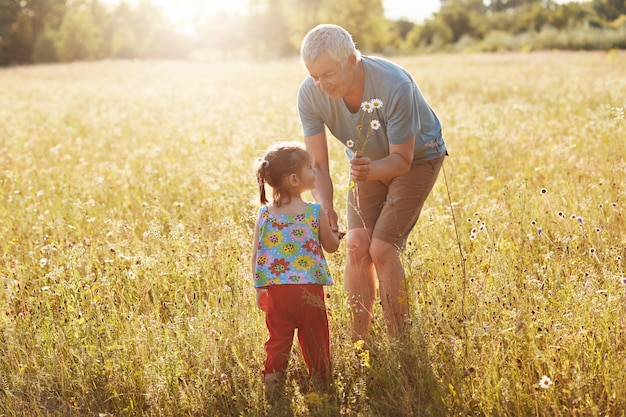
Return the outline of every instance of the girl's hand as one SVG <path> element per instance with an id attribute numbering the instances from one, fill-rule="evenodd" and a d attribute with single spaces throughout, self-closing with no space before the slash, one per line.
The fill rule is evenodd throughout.
<path id="1" fill-rule="evenodd" d="M 268 292 L 266 288 L 256 288 L 256 301 L 258 308 L 265 312 L 267 307 L 268 296 Z"/>

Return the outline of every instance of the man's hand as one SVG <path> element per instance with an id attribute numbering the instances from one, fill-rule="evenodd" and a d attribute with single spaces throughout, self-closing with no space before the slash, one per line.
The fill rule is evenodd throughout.
<path id="1" fill-rule="evenodd" d="M 368 157 L 355 157 L 350 160 L 350 180 L 357 182 L 366 181 L 370 175 L 371 169 L 371 159 Z"/>

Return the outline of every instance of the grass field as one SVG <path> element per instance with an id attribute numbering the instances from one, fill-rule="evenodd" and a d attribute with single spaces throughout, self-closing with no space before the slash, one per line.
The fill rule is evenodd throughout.
<path id="1" fill-rule="evenodd" d="M 626 416 L 626 120 L 626 51 L 605 53 L 545 53 L 474 55 L 443 55 L 397 58 L 413 75 L 443 123 L 450 156 L 403 255 L 410 289 L 409 346 L 401 346 L 387 337 L 377 305 L 369 348 L 350 342 L 345 294 L 342 284 L 343 248 L 328 257 L 337 285 L 328 289 L 334 372 L 332 389 L 321 393 L 311 388 L 297 347 L 291 363 L 283 401 L 266 403 L 260 376 L 266 332 L 262 312 L 255 307 L 249 260 L 258 194 L 252 163 L 269 144 L 281 140 L 301 140 L 295 93 L 305 72 L 296 59 L 277 62 L 104 62 L 0 69 L 0 416 Z M 337 140 L 330 144 L 336 188 L 336 206 L 345 225 L 346 162 Z"/>

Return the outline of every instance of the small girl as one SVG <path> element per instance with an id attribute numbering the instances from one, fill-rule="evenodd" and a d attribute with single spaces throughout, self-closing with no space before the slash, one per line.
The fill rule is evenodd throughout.
<path id="1" fill-rule="evenodd" d="M 260 208 L 254 234 L 252 262 L 258 308 L 264 311 L 269 337 L 265 344 L 266 355 L 263 372 L 266 395 L 271 396 L 276 384 L 283 376 L 287 366 L 295 329 L 298 329 L 298 339 L 309 374 L 318 376 L 325 381 L 329 375 L 331 364 L 328 321 L 324 296 L 323 285 L 332 285 L 333 281 L 321 248 L 330 253 L 337 251 L 340 241 L 340 233 L 332 231 L 327 215 L 319 204 L 304 202 L 300 194 L 315 188 L 315 171 L 310 154 L 297 143 L 287 142 L 271 147 L 257 166 L 257 177 L 260 190 Z M 273 188 L 273 202 L 268 204 L 265 189 L 266 182 Z"/>

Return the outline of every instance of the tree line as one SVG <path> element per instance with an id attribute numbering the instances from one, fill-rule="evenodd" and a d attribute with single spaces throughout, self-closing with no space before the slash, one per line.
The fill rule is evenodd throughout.
<path id="1" fill-rule="evenodd" d="M 361 50 L 369 53 L 404 54 L 440 51 L 479 51 L 557 49 L 626 49 L 626 0 L 593 0 L 560 4 L 550 0 L 441 0 L 440 10 L 424 22 L 386 19 L 382 0 L 249 0 L 247 14 L 221 12 L 211 16 L 198 16 L 189 32 L 181 32 L 167 17 L 164 11 L 147 0 L 132 5 L 123 1 L 112 6 L 99 0 L 0 0 L 0 65 L 63 62 L 108 59 L 158 59 L 252 57 L 260 59 L 296 55 L 303 35 L 319 22 L 337 23 L 350 30 Z"/>

